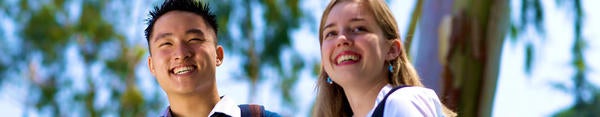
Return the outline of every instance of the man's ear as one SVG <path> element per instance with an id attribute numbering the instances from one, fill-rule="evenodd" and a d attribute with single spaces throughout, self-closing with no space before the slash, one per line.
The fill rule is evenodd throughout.
<path id="1" fill-rule="evenodd" d="M 216 49 L 217 57 L 216 66 L 219 66 L 223 63 L 224 55 L 223 47 L 219 45 L 217 45 Z"/>
<path id="2" fill-rule="evenodd" d="M 391 44 L 387 52 L 386 60 L 388 61 L 393 60 L 394 60 L 399 57 L 402 51 L 402 44 L 400 40 L 401 39 L 393 39 L 392 41 L 391 39 Z"/>
<path id="3" fill-rule="evenodd" d="M 156 72 L 154 67 L 153 66 L 152 59 L 150 55 L 147 60 L 147 63 L 149 64 L 147 64 L 150 71 L 153 76 L 156 76 Z"/>

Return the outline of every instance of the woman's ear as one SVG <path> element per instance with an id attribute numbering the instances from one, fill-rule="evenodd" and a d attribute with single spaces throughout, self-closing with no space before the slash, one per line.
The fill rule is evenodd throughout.
<path id="1" fill-rule="evenodd" d="M 394 39 L 390 41 L 392 42 L 391 43 L 387 52 L 387 53 L 386 59 L 387 61 L 394 60 L 399 57 L 402 52 L 402 44 L 400 40 L 401 39 Z"/>

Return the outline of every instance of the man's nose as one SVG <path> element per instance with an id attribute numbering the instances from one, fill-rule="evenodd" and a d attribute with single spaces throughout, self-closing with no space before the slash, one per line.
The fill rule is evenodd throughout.
<path id="1" fill-rule="evenodd" d="M 173 54 L 174 54 L 175 57 L 173 58 L 177 61 L 178 60 L 184 60 L 190 58 L 192 55 L 192 50 L 190 46 L 184 43 L 180 43 L 175 46 L 176 48 Z"/>

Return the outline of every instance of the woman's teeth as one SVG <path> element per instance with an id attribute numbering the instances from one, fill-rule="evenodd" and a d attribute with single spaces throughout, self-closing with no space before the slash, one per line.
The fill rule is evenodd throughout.
<path id="1" fill-rule="evenodd" d="M 358 56 L 352 55 L 343 55 L 339 57 L 338 56 L 337 63 L 338 64 L 339 64 L 346 61 L 354 61 L 358 60 Z"/>

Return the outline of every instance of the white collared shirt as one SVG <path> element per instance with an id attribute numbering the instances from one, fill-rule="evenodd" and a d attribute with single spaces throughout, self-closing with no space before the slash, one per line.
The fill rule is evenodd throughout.
<path id="1" fill-rule="evenodd" d="M 391 94 L 388 98 L 385 105 L 385 109 L 382 114 L 386 117 L 443 117 L 442 106 L 441 102 L 439 101 L 438 97 L 434 91 L 430 89 L 416 86 L 406 87 L 399 89 Z M 385 96 L 393 87 L 389 84 L 381 89 L 375 101 L 375 104 L 369 113 L 368 116 L 372 115 L 377 105 L 383 100 Z"/>
<path id="2" fill-rule="evenodd" d="M 232 117 L 241 117 L 241 111 L 237 104 L 232 100 L 226 97 L 227 96 L 222 96 L 220 101 L 216 102 L 218 103 L 216 104 L 208 115 L 210 116 L 218 112 L 221 113 L 228 115 Z M 170 107 L 170 105 L 163 113 L 161 116 L 162 117 L 172 117 L 172 113 Z"/>
<path id="3" fill-rule="evenodd" d="M 239 106 L 238 108 L 238 104 L 234 102 L 234 101 L 230 99 L 225 96 L 222 96 L 221 100 L 215 105 L 209 114 L 209 116 L 214 114 L 215 112 L 219 112 L 224 114 L 229 115 L 232 117 L 239 117 L 241 116 L 241 112 Z"/>

